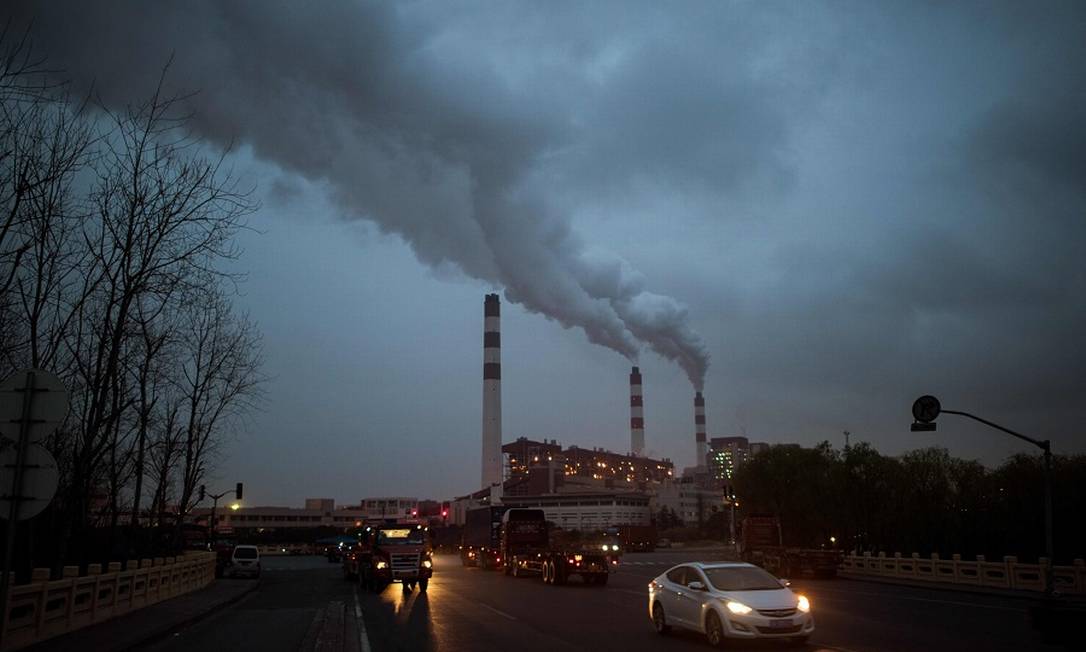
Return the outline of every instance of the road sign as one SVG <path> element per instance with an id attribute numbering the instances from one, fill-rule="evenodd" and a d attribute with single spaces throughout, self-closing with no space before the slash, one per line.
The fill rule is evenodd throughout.
<path id="1" fill-rule="evenodd" d="M 62 423 L 68 412 L 68 396 L 67 391 L 60 379 L 50 372 L 34 369 L 19 372 L 0 383 L 0 434 L 11 439 L 18 439 L 23 418 L 24 395 L 29 384 L 29 374 L 33 373 L 34 396 L 31 405 L 30 423 L 27 433 L 27 440 L 31 442 L 39 441 L 50 434 Z"/>
<path id="2" fill-rule="evenodd" d="M 939 415 L 941 411 L 941 406 L 939 400 L 933 396 L 929 395 L 924 395 L 917 399 L 912 406 L 912 412 L 916 421 L 924 423 L 929 423 L 935 420 Z"/>
<path id="3" fill-rule="evenodd" d="M 16 515 L 16 520 L 25 520 L 37 515 L 48 505 L 54 496 L 58 485 L 58 473 L 56 461 L 51 454 L 40 445 L 32 444 L 26 447 L 22 478 L 22 489 Z M 16 467 L 17 452 L 15 448 L 9 448 L 0 453 L 0 518 L 7 519 L 11 508 L 11 493 Z"/>

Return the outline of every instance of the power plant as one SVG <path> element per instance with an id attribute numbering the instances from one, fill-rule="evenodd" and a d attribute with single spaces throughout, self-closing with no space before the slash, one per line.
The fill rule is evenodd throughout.
<path id="1" fill-rule="evenodd" d="M 482 432 L 480 487 L 485 490 L 496 485 L 502 485 L 506 479 L 502 435 L 500 305 L 499 294 L 485 294 L 484 305 Z M 629 375 L 630 397 L 630 458 L 644 458 L 646 451 L 643 398 L 643 380 L 640 367 L 633 366 Z M 705 410 L 705 401 L 701 391 L 697 391 L 694 400 L 695 442 L 695 469 L 706 470 L 707 444 Z M 609 477 L 619 468 L 625 470 L 617 479 L 634 481 L 635 476 L 641 482 L 655 473 L 642 473 L 639 465 L 631 461 L 612 460 L 610 466 L 602 459 L 593 461 L 602 469 L 611 468 L 610 473 L 595 473 L 602 479 L 605 474 Z M 667 464 L 653 464 L 653 471 L 671 476 L 669 461 Z M 574 461 L 573 469 L 563 469 L 564 475 L 578 475 L 583 472 Z M 522 452 L 523 465 L 530 458 Z"/>

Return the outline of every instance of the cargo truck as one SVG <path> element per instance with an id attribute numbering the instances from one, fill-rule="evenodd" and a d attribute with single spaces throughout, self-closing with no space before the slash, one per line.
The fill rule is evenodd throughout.
<path id="1" fill-rule="evenodd" d="M 618 562 L 606 553 L 598 545 L 565 543 L 562 536 L 550 531 L 543 510 L 535 509 L 513 508 L 505 511 L 502 516 L 500 532 L 500 552 L 506 574 L 518 577 L 526 575 L 539 575 L 545 584 L 564 585 L 571 576 L 579 575 L 586 584 L 603 585 L 607 583 L 612 565 Z"/>
<path id="2" fill-rule="evenodd" d="M 496 569 L 501 567 L 500 536 L 503 515 L 509 507 L 498 505 L 476 508 L 467 512 L 461 538 L 460 553 L 462 564 L 466 566 L 477 566 L 483 569 Z"/>
<path id="3" fill-rule="evenodd" d="M 780 519 L 772 515 L 752 515 L 743 519 L 740 540 L 740 556 L 742 560 L 759 565 L 779 577 L 796 577 L 808 572 L 816 577 L 835 577 L 841 560 L 840 551 L 798 547 L 785 545 Z"/>
<path id="4" fill-rule="evenodd" d="M 432 550 L 430 546 L 427 528 L 421 525 L 399 524 L 368 528 L 363 532 L 358 545 L 351 548 L 345 561 L 345 576 L 357 575 L 361 585 L 377 592 L 383 591 L 390 583 L 401 582 L 405 591 L 409 591 L 417 585 L 421 591 L 426 592 L 433 569 Z"/>

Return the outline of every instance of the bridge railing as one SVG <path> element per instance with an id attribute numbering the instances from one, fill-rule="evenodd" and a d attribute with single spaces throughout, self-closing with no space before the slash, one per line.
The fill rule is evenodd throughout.
<path id="1" fill-rule="evenodd" d="M 845 575 L 881 577 L 924 582 L 938 582 L 972 586 L 1033 591 L 1045 591 L 1044 569 L 1048 564 L 1047 558 L 1041 558 L 1038 564 L 1019 563 L 1015 556 L 1004 556 L 1001 562 L 989 561 L 981 554 L 972 561 L 963 560 L 959 554 L 954 554 L 951 559 L 942 559 L 937 553 L 923 558 L 917 552 L 906 558 L 899 553 L 888 556 L 884 553 L 873 554 L 868 552 L 861 555 L 848 554 L 843 559 L 838 571 Z M 1070 566 L 1054 566 L 1053 575 L 1056 591 L 1065 594 L 1086 594 L 1086 561 L 1076 558 Z"/>
<path id="2" fill-rule="evenodd" d="M 125 569 L 120 562 L 111 562 L 104 570 L 101 564 L 89 564 L 85 575 L 80 576 L 78 566 L 64 566 L 61 579 L 51 581 L 49 568 L 33 569 L 31 583 L 11 586 L 6 613 L 0 615 L 0 627 L 4 628 L 2 650 L 13 650 L 148 606 L 169 598 L 202 588 L 215 579 L 215 553 L 194 551 L 177 557 L 132 560 Z"/>

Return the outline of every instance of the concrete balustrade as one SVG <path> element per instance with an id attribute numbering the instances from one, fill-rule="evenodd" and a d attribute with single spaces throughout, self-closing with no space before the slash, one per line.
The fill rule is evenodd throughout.
<path id="1" fill-rule="evenodd" d="M 845 576 L 895 578 L 904 580 L 1030 591 L 1045 591 L 1045 568 L 1049 561 L 1042 557 L 1037 564 L 1022 564 L 1013 556 L 1004 556 L 1000 562 L 989 561 L 981 554 L 972 561 L 963 560 L 959 554 L 954 554 L 950 560 L 941 559 L 938 554 L 931 554 L 929 558 L 923 558 L 916 552 L 907 557 L 895 552 L 890 558 L 883 551 L 876 555 L 866 552 L 860 555 L 850 554 L 843 558 L 838 571 Z M 1086 594 L 1086 561 L 1076 558 L 1071 566 L 1054 566 L 1053 571 L 1054 584 L 1057 591 L 1064 594 Z"/>
<path id="2" fill-rule="evenodd" d="M 216 554 L 209 552 L 189 552 L 179 557 L 132 560 L 124 570 L 120 562 L 110 562 L 104 573 L 101 564 L 89 564 L 85 575 L 80 576 L 78 566 L 64 566 L 59 580 L 51 581 L 49 569 L 33 569 L 30 583 L 10 587 L 7 614 L 0 614 L 0 624 L 4 629 L 3 650 L 13 650 L 111 618 L 206 586 L 214 580 Z"/>

